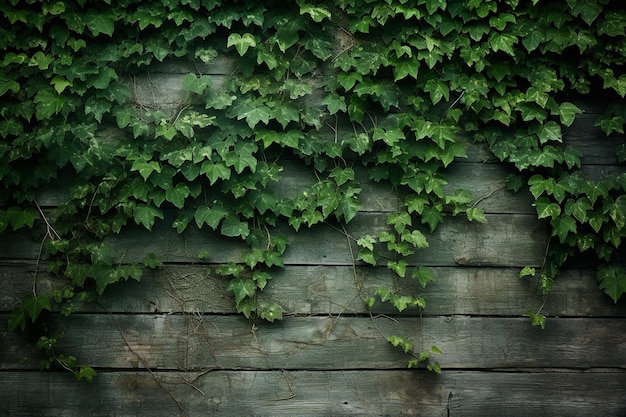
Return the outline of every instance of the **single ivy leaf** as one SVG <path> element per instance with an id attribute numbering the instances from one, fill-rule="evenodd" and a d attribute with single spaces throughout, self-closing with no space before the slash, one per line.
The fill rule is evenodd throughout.
<path id="1" fill-rule="evenodd" d="M 567 127 L 571 126 L 575 119 L 577 114 L 581 114 L 582 110 L 573 104 L 568 102 L 560 103 L 557 113 L 560 118 L 562 124 Z"/>
<path id="2" fill-rule="evenodd" d="M 263 303 L 257 306 L 257 313 L 261 319 L 266 320 L 270 322 L 274 322 L 274 320 L 281 320 L 283 317 L 282 312 L 283 314 L 283 309 L 279 305 L 275 303 Z"/>
<path id="3" fill-rule="evenodd" d="M 238 304 L 248 297 L 252 297 L 255 295 L 257 287 L 256 283 L 251 279 L 244 279 L 236 278 L 231 280 L 226 290 L 233 292 L 237 304 Z"/>
<path id="4" fill-rule="evenodd" d="M 539 197 L 533 204 L 536 208 L 538 215 L 538 219 L 549 218 L 553 218 L 558 217 L 561 213 L 561 207 L 557 204 L 552 202 L 546 197 Z"/>
<path id="5" fill-rule="evenodd" d="M 429 246 L 428 242 L 424 234 L 418 230 L 414 230 L 409 232 L 409 230 L 405 229 L 401 233 L 401 240 L 411 244 L 412 245 L 417 248 L 425 248 Z"/>
<path id="6" fill-rule="evenodd" d="M 391 270 L 397 275 L 403 279 L 406 275 L 407 262 L 403 260 L 399 260 L 401 261 L 388 261 L 387 266 L 390 270 Z"/>
<path id="7" fill-rule="evenodd" d="M 214 205 L 213 207 L 203 206 L 198 207 L 195 212 L 194 216 L 197 226 L 200 228 L 205 224 L 215 230 L 219 224 L 221 220 L 225 218 L 228 214 L 228 211 L 220 205 Z"/>
<path id="8" fill-rule="evenodd" d="M 33 322 L 37 319 L 43 309 L 50 311 L 51 310 L 50 301 L 48 297 L 44 295 L 40 295 L 28 294 L 22 299 L 21 304 L 21 309 L 27 313 L 30 318 Z"/>
<path id="9" fill-rule="evenodd" d="M 166 199 L 179 209 L 183 208 L 185 203 L 185 199 L 189 196 L 189 189 L 187 185 L 183 183 L 178 183 L 175 187 L 167 189 L 165 192 Z"/>
<path id="10" fill-rule="evenodd" d="M 413 269 L 412 276 L 413 279 L 417 279 L 424 289 L 428 283 L 436 280 L 433 272 L 431 268 L 424 266 L 418 266 Z"/>
<path id="11" fill-rule="evenodd" d="M 36 105 L 36 118 L 41 121 L 49 119 L 53 115 L 59 113 L 63 108 L 67 102 L 67 97 L 60 95 L 52 88 L 43 88 L 37 92 L 33 100 Z"/>
<path id="12" fill-rule="evenodd" d="M 347 110 L 347 106 L 345 101 L 345 97 L 341 96 L 337 93 L 333 93 L 326 96 L 322 101 L 322 105 L 325 105 L 331 115 L 332 115 L 340 111 L 345 113 Z"/>
<path id="13" fill-rule="evenodd" d="M 530 266 L 525 266 L 519 273 L 520 278 L 523 278 L 529 276 L 535 276 L 536 272 L 535 268 L 529 267 Z"/>
<path id="14" fill-rule="evenodd" d="M 80 370 L 74 371 L 75 378 L 79 380 L 84 379 L 91 382 L 96 375 L 96 371 L 92 368 L 88 366 L 82 366 L 78 369 Z"/>
<path id="15" fill-rule="evenodd" d="M 325 18 L 330 20 L 332 16 L 330 11 L 322 7 L 316 7 L 311 5 L 305 4 L 300 4 L 300 15 L 308 14 L 316 23 L 321 23 Z"/>
<path id="16" fill-rule="evenodd" d="M 241 57 L 244 55 L 250 47 L 254 48 L 257 44 L 254 35 L 249 33 L 245 33 L 242 35 L 238 33 L 233 33 L 228 36 L 227 42 L 227 47 L 235 46 L 235 47 Z"/>
<path id="17" fill-rule="evenodd" d="M 183 89 L 199 95 L 203 95 L 207 88 L 211 87 L 212 83 L 211 77 L 206 75 L 198 76 L 192 73 L 190 73 L 185 76 L 182 83 Z"/>
<path id="18" fill-rule="evenodd" d="M 156 207 L 149 205 L 137 205 L 133 210 L 133 217 L 136 223 L 143 225 L 146 229 L 151 230 L 156 218 L 164 219 L 164 216 L 162 210 Z"/>
<path id="19" fill-rule="evenodd" d="M 554 236 L 558 236 L 561 242 L 565 242 L 567 237 L 568 233 L 576 234 L 577 230 L 576 222 L 571 216 L 565 215 L 553 217 L 551 221 L 552 229 L 553 227 L 552 234 Z"/>
<path id="20" fill-rule="evenodd" d="M 115 258 L 115 252 L 112 246 L 106 243 L 100 244 L 92 244 L 88 245 L 88 250 L 90 254 L 91 262 L 93 265 L 106 266 L 111 266 Z"/>
<path id="21" fill-rule="evenodd" d="M 482 209 L 477 207 L 471 207 L 466 210 L 466 215 L 468 220 L 470 221 L 474 221 L 474 220 L 480 223 L 486 223 L 487 221 L 486 217 Z"/>
<path id="22" fill-rule="evenodd" d="M 390 343 L 395 347 L 401 347 L 404 352 L 407 353 L 413 348 L 413 343 L 406 339 L 402 337 L 398 336 L 391 336 L 386 340 Z"/>
<path id="23" fill-rule="evenodd" d="M 201 167 L 200 173 L 207 176 L 210 181 L 210 185 L 215 184 L 219 179 L 226 180 L 230 179 L 231 174 L 231 170 L 223 161 L 215 162 L 210 161 L 206 160 L 208 161 L 204 161 Z"/>
<path id="24" fill-rule="evenodd" d="M 257 310 L 257 307 L 255 301 L 251 298 L 245 298 L 240 302 L 236 303 L 237 312 L 244 315 L 248 319 L 252 318 L 253 313 Z"/>
<path id="25" fill-rule="evenodd" d="M 224 219 L 220 231 L 224 236 L 233 237 L 237 237 L 239 236 L 244 239 L 248 236 L 250 232 L 248 223 L 240 221 L 237 217 L 230 215 Z"/>
<path id="26" fill-rule="evenodd" d="M 31 208 L 22 209 L 16 206 L 12 206 L 5 211 L 3 217 L 5 217 L 11 225 L 14 231 L 23 227 L 33 228 L 34 221 L 40 218 L 40 214 L 35 209 Z"/>
<path id="27" fill-rule="evenodd" d="M 494 52 L 503 51 L 509 55 L 513 56 L 515 55 L 514 46 L 517 43 L 518 39 L 516 36 L 508 33 L 493 33 L 489 39 L 491 48 Z"/>
<path id="28" fill-rule="evenodd" d="M 538 313 L 533 312 L 532 310 L 529 310 L 524 313 L 524 316 L 528 316 L 531 320 L 531 324 L 534 326 L 539 326 L 542 328 L 540 329 L 545 329 L 546 319 L 546 317 Z"/>
<path id="29" fill-rule="evenodd" d="M 377 265 L 376 257 L 375 257 L 373 249 L 364 248 L 360 248 L 357 257 L 357 259 L 362 261 L 373 266 Z"/>
<path id="30" fill-rule="evenodd" d="M 259 271 L 255 271 L 252 276 L 252 278 L 256 283 L 257 287 L 262 290 L 266 287 L 268 281 L 271 279 L 271 275 L 267 272 Z"/>
<path id="31" fill-rule="evenodd" d="M 107 13 L 103 13 L 101 10 L 89 9 L 85 15 L 84 20 L 85 23 L 95 37 L 102 33 L 112 37 L 115 27 L 115 17 L 113 12 Z"/>
<path id="32" fill-rule="evenodd" d="M 131 167 L 131 171 L 138 171 L 143 178 L 147 180 L 151 173 L 154 172 L 161 173 L 161 167 L 158 161 L 149 161 L 145 159 L 141 158 L 140 159 L 136 159 L 133 163 Z"/>
<path id="33" fill-rule="evenodd" d="M 605 293 L 611 297 L 616 304 L 626 290 L 626 272 L 622 266 L 615 264 L 610 264 L 608 265 L 603 265 L 598 268 L 597 274 L 597 278 L 600 282 L 599 288 L 605 291 Z"/>
<path id="34" fill-rule="evenodd" d="M 162 262 L 156 254 L 151 252 L 144 257 L 143 264 L 148 268 L 154 269 L 159 268 L 164 264 Z"/>
<path id="35" fill-rule="evenodd" d="M 409 76 L 415 79 L 417 78 L 419 69 L 419 60 L 413 59 L 407 59 L 399 62 L 393 67 L 394 78 L 394 82 L 401 80 Z"/>

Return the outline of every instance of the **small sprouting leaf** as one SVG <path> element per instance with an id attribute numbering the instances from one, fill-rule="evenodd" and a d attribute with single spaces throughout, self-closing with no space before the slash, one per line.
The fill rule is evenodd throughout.
<path id="1" fill-rule="evenodd" d="M 401 347 L 404 352 L 407 353 L 413 348 L 413 343 L 406 339 L 400 336 L 395 336 L 395 335 L 388 338 L 387 337 L 387 341 L 396 347 Z"/>
<path id="2" fill-rule="evenodd" d="M 520 278 L 531 276 L 535 276 L 536 271 L 535 268 L 529 267 L 530 266 L 525 266 L 519 273 Z"/>
<path id="3" fill-rule="evenodd" d="M 375 250 L 374 249 L 374 245 L 376 242 L 376 238 L 370 235 L 367 235 L 362 237 L 357 240 L 357 245 L 361 247 L 362 248 L 368 249 L 371 251 Z"/>
<path id="4" fill-rule="evenodd" d="M 545 316 L 535 312 L 531 310 L 529 310 L 524 313 L 524 316 L 529 317 L 531 320 L 531 324 L 534 326 L 539 326 L 543 329 L 545 329 L 546 320 Z"/>
<path id="5" fill-rule="evenodd" d="M 274 303 L 263 303 L 257 306 L 257 313 L 259 317 L 270 322 L 274 322 L 274 320 L 281 320 L 283 316 L 282 317 L 283 310 L 278 304 Z"/>
<path id="6" fill-rule="evenodd" d="M 150 253 L 145 256 L 145 257 L 143 261 L 143 264 L 148 268 L 154 269 L 159 268 L 163 265 L 162 261 L 159 258 L 155 253 Z"/>
<path id="7" fill-rule="evenodd" d="M 96 375 L 96 371 L 92 368 L 88 366 L 82 366 L 78 369 L 80 370 L 74 371 L 74 373 L 75 377 L 79 380 L 84 379 L 88 381 L 91 381 Z"/>

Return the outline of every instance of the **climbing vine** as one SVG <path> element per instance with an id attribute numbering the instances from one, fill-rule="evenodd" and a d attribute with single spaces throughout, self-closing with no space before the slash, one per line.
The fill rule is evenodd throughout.
<path id="1" fill-rule="evenodd" d="M 287 223 L 295 232 L 326 222 L 347 224 L 359 214 L 361 185 L 355 177 L 355 166 L 366 167 L 371 181 L 387 183 L 404 197 L 398 211 L 387 218 L 387 230 L 356 237 L 355 262 L 386 266 L 399 277 L 418 280 L 424 287 L 436 278 L 429 267 L 410 264 L 408 257 L 428 244 L 428 236 L 449 216 L 464 215 L 468 221 L 487 221 L 467 190 L 446 193 L 443 169 L 465 155 L 465 140 L 484 143 L 500 161 L 517 169 L 506 181 L 513 191 L 529 187 L 539 217 L 549 224 L 551 236 L 543 265 L 523 268 L 520 276 L 537 276 L 541 293 L 547 294 L 566 259 L 583 252 L 597 259 L 599 285 L 616 303 L 626 289 L 626 272 L 618 259 L 626 223 L 626 173 L 596 181 L 582 174 L 580 151 L 563 144 L 563 135 L 581 112 L 576 100 L 601 93 L 607 106 L 596 124 L 608 135 L 623 135 L 626 116 L 625 36 L 626 12 L 617 0 L 569 0 L 565 2 L 472 0 L 458 3 L 441 0 L 236 1 L 162 0 L 146 5 L 137 0 L 73 1 L 10 0 L 2 3 L 0 82 L 0 157 L 0 179 L 5 190 L 0 196 L 0 232 L 27 229 L 40 243 L 46 270 L 66 284 L 51 294 L 29 293 L 9 316 L 8 329 L 25 331 L 57 303 L 63 314 L 71 314 L 76 298 L 98 298 L 112 283 L 140 279 L 145 268 L 158 268 L 162 262 L 155 254 L 129 264 L 115 251 L 108 238 L 134 225 L 150 230 L 159 222 L 168 222 L 179 234 L 190 228 L 213 231 L 246 244 L 241 258 L 216 266 L 215 273 L 228 279 L 237 312 L 271 321 L 282 319 L 282 307 L 275 303 L 257 303 L 256 294 L 270 284 L 273 269 L 281 266 L 290 242 L 275 227 Z M 187 97 L 173 109 L 144 102 L 137 93 L 137 79 L 153 65 L 185 62 L 191 69 L 181 82 Z M 312 168 L 318 180 L 294 197 L 277 191 L 285 160 L 296 159 Z M 398 310 L 426 307 L 425 300 L 382 287 L 364 300 L 370 308 L 379 302 L 390 303 Z M 38 343 L 54 363 L 90 380 L 93 369 L 75 366 L 75 358 L 54 353 L 55 336 L 43 335 Z M 54 210 L 38 205 L 37 191 L 60 181 L 71 184 L 67 201 Z M 221 83 L 203 71 L 221 57 L 235 63 L 233 74 Z M 389 342 L 409 353 L 414 345 L 402 336 L 390 336 Z M 429 361 L 429 353 L 441 353 L 435 348 L 416 354 L 409 366 Z M 528 311 L 533 323 L 544 325 L 541 311 Z M 623 145 L 616 152 L 619 163 L 626 159 Z M 427 367 L 439 372 L 436 361 Z"/>

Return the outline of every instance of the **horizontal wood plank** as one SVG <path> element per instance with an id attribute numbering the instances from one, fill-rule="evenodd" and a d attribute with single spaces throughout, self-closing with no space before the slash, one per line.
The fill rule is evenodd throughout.
<path id="1" fill-rule="evenodd" d="M 101 372 L 92 383 L 77 383 L 70 374 L 0 372 L 0 412 L 6 416 L 73 417 L 106 417 L 114 415 L 120 417 L 158 417 L 210 415 L 216 417 L 263 416 L 410 416 L 473 417 L 496 416 L 520 417 L 539 416 L 618 417 L 626 414 L 626 403 L 622 390 L 626 383 L 626 372 L 556 372 L 538 373 L 445 371 L 439 376 L 421 371 L 400 370 L 392 371 L 286 371 L 214 371 L 202 374 L 195 373 Z"/>
<path id="2" fill-rule="evenodd" d="M 407 295 L 424 297 L 427 308 L 420 313 L 425 316 L 446 315 L 468 315 L 517 316 L 529 309 L 536 309 L 544 302 L 533 280 L 519 278 L 519 268 L 496 268 L 436 267 L 432 269 L 437 280 L 423 289 L 416 280 L 399 278 L 385 268 L 316 265 L 318 266 L 289 266 L 271 271 L 272 279 L 262 292 L 257 293 L 257 302 L 275 302 L 282 306 L 286 315 L 368 314 L 364 300 L 373 295 L 378 288 L 383 286 Z M 155 270 L 146 270 L 140 282 L 131 281 L 109 287 L 102 297 L 107 309 L 112 312 L 141 313 L 165 312 L 170 313 L 235 313 L 233 295 L 227 289 L 229 279 L 211 274 L 212 267 L 208 265 L 178 265 L 174 264 Z M 549 316 L 626 317 L 626 303 L 615 304 L 598 286 L 594 269 L 566 269 L 558 278 L 542 312 Z M 65 285 L 63 280 L 46 274 L 42 264 L 35 280 L 35 264 L 7 264 L 0 266 L 0 311 L 8 311 L 18 305 L 22 297 L 31 291 L 35 281 L 37 293 L 46 294 Z M 390 304 L 377 302 L 372 309 L 373 314 L 399 314 Z M 75 302 L 76 311 L 101 313 L 103 308 L 92 303 Z M 419 310 L 408 308 L 401 315 L 419 315 Z"/>
<path id="3" fill-rule="evenodd" d="M 446 218 L 433 234 L 428 236 L 429 247 L 418 251 L 407 259 L 410 263 L 434 266 L 453 266 L 458 264 L 469 266 L 541 266 L 548 238 L 546 226 L 533 215 L 487 215 L 487 224 L 469 222 L 461 216 Z M 190 228 L 179 236 L 172 227 L 171 220 L 158 222 L 151 232 L 141 227 L 129 227 L 119 235 L 110 236 L 105 240 L 112 245 L 122 262 L 141 262 L 148 254 L 155 253 L 162 262 L 197 262 L 199 252 L 208 251 L 212 262 L 221 263 L 239 260 L 246 249 L 240 241 L 225 239 L 214 232 Z M 328 224 L 318 224 L 309 229 L 304 226 L 297 234 L 287 225 L 280 226 L 271 233 L 287 236 L 291 244 L 284 256 L 284 264 L 303 265 L 352 265 L 358 252 L 354 239 L 367 235 L 374 235 L 383 230 L 391 230 L 387 223 L 387 213 L 363 213 L 345 227 L 351 239 L 344 234 L 342 229 Z M 38 259 L 40 242 L 29 241 L 23 232 L 5 234 L 0 241 L 0 259 Z"/>
<path id="4" fill-rule="evenodd" d="M 182 315 L 157 314 L 134 315 L 76 314 L 62 321 L 52 317 L 52 327 L 66 335 L 57 346 L 58 352 L 70 352 L 83 363 L 98 368 L 131 369 L 145 367 L 163 370 L 257 369 L 384 369 L 405 367 L 410 357 L 386 341 L 388 337 L 398 335 L 414 341 L 416 354 L 435 345 L 444 352 L 435 358 L 444 369 L 492 369 L 554 367 L 583 369 L 597 367 L 626 368 L 626 342 L 622 336 L 626 331 L 626 319 L 550 318 L 545 330 L 530 325 L 528 318 L 468 317 L 464 316 L 411 318 L 332 316 L 289 317 L 279 322 L 250 321 L 240 316 L 186 314 Z M 18 336 L 4 332 L 0 354 L 4 358 L 1 369 L 27 369 L 38 366 L 38 356 Z"/>

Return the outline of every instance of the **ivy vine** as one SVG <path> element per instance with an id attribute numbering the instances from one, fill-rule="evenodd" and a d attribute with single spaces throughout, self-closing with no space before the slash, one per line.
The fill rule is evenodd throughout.
<path id="1" fill-rule="evenodd" d="M 239 313 L 271 321 L 282 319 L 282 307 L 275 303 L 257 303 L 256 294 L 270 282 L 272 269 L 282 266 L 289 241 L 275 230 L 278 224 L 288 224 L 295 232 L 325 222 L 347 224 L 358 215 L 361 185 L 355 177 L 355 166 L 366 167 L 370 180 L 386 183 L 403 195 L 402 205 L 388 219 L 389 230 L 353 237 L 358 249 L 354 262 L 386 266 L 401 278 L 416 279 L 424 286 L 436 278 L 429 267 L 409 264 L 407 257 L 428 245 L 428 236 L 449 216 L 464 215 L 470 221 L 487 221 L 467 190 L 446 194 L 444 168 L 465 155 L 465 140 L 485 143 L 497 158 L 518 171 L 506 179 L 513 191 L 529 187 L 539 219 L 547 220 L 552 234 L 543 265 L 523 268 L 520 276 L 537 276 L 541 293 L 547 294 L 565 261 L 579 253 L 589 253 L 598 260 L 598 284 L 616 303 L 626 290 L 626 271 L 618 258 L 626 231 L 626 173 L 594 182 L 582 174 L 580 152 L 563 144 L 563 135 L 581 112 L 576 100 L 602 93 L 607 109 L 595 123 L 608 135 L 624 135 L 626 80 L 624 72 L 626 11 L 617 0 L 569 0 L 565 2 L 473 0 L 462 2 L 439 0 L 236 1 L 160 0 L 147 5 L 137 0 L 109 0 L 95 4 L 82 0 L 9 0 L 1 4 L 0 121 L 0 179 L 6 191 L 0 195 L 0 233 L 28 229 L 40 242 L 47 270 L 66 285 L 50 294 L 29 293 L 9 316 L 8 329 L 25 331 L 56 304 L 68 316 L 77 298 L 94 299 L 119 280 L 140 280 L 145 268 L 158 268 L 162 261 L 152 253 L 140 263 L 123 263 L 107 239 L 136 224 L 151 231 L 156 222 L 168 221 L 179 234 L 190 228 L 213 230 L 248 247 L 241 259 L 215 267 L 216 274 L 227 278 Z M 156 65 L 182 61 L 192 68 L 181 83 L 188 96 L 174 109 L 142 102 L 135 79 Z M 286 160 L 297 159 L 313 169 L 318 181 L 296 196 L 283 196 L 276 187 Z M 425 307 L 425 300 L 382 287 L 364 300 L 370 308 L 377 302 L 391 303 L 398 310 Z M 46 366 L 58 365 L 74 372 L 78 378 L 93 378 L 93 369 L 76 366 L 75 358 L 54 353 L 55 335 L 40 337 L 38 346 L 51 355 Z M 36 192 L 57 182 L 71 183 L 68 200 L 54 210 L 38 205 Z M 221 56 L 236 62 L 236 72 L 221 84 L 203 71 Z M 390 336 L 390 343 L 412 353 L 413 343 L 401 336 Z M 415 353 L 409 367 L 428 361 L 436 349 Z M 529 310 L 533 324 L 544 325 L 542 311 Z M 626 159 L 626 150 L 622 145 L 616 155 L 620 163 Z M 440 371 L 437 362 L 428 362 L 429 369 Z"/>

